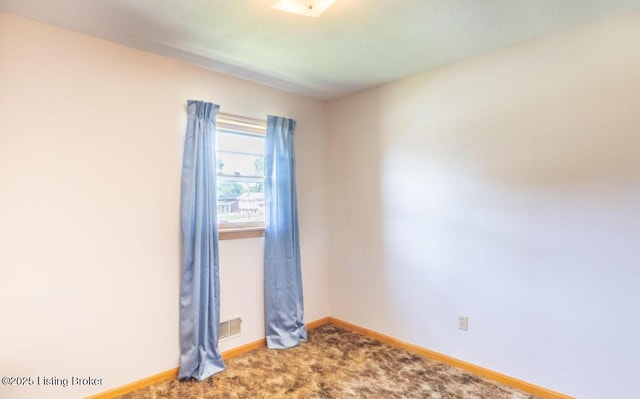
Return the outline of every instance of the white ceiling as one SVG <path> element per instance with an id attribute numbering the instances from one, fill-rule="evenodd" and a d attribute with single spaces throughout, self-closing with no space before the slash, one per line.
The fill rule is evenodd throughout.
<path id="1" fill-rule="evenodd" d="M 611 15 L 640 7 L 640 0 L 339 0 L 319 18 L 299 16 L 270 8 L 277 0 L 0 0 L 0 10 L 51 24 L 154 53 L 178 59 L 213 70 L 321 99 L 328 99 L 455 62 L 526 40 L 591 22 Z"/>

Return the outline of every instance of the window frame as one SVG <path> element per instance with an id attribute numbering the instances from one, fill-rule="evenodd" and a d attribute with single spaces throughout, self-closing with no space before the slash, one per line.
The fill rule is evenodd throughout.
<path id="1" fill-rule="evenodd" d="M 217 130 L 234 131 L 245 134 L 260 135 L 264 139 L 266 135 L 267 120 L 256 119 L 232 114 L 222 113 L 218 113 L 216 120 Z M 219 240 L 225 240 L 249 238 L 260 237 L 264 237 L 264 222 L 245 222 L 243 223 L 235 223 L 225 224 L 223 228 L 219 223 L 218 226 L 218 232 Z M 216 171 L 216 177 L 225 175 Z"/>

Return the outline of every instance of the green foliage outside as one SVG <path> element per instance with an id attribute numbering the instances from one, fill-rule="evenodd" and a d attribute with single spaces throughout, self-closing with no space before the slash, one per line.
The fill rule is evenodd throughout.
<path id="1" fill-rule="evenodd" d="M 230 182 L 227 181 L 223 182 L 219 182 L 217 186 L 217 192 L 218 196 L 232 197 L 235 198 L 239 197 L 240 195 L 244 193 L 244 188 L 240 183 L 236 182 Z"/>
<path id="2" fill-rule="evenodd" d="M 264 192 L 264 183 L 261 182 L 257 183 L 242 183 L 231 181 L 218 182 L 217 189 L 217 195 L 222 196 L 236 198 L 245 193 L 260 193 Z M 264 158 L 256 158 L 253 163 L 255 176 L 264 176 Z M 219 173 L 223 171 L 224 165 L 224 161 L 220 158 L 217 162 L 217 168 Z"/>

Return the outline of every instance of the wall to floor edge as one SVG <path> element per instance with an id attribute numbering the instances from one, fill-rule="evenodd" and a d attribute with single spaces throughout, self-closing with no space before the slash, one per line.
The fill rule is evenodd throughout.
<path id="1" fill-rule="evenodd" d="M 426 357 L 475 374 L 532 394 L 544 399 L 574 399 L 569 396 L 546 389 L 469 363 L 440 354 L 421 347 L 406 343 L 395 338 L 331 317 L 326 317 L 307 324 L 307 329 L 310 330 L 328 324 L 332 324 L 361 334 L 366 336 Z M 177 378 L 178 372 L 176 368 L 112 390 L 88 397 L 85 399 L 111 399 L 165 380 Z M 266 340 L 264 339 L 231 350 L 223 353 L 223 359 L 229 359 L 256 349 L 266 347 Z"/>

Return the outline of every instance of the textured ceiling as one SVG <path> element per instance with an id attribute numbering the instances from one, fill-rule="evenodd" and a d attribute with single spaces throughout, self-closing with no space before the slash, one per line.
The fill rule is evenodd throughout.
<path id="1" fill-rule="evenodd" d="M 318 19 L 285 13 L 271 8 L 275 0 L 0 0 L 0 10 L 51 24 L 154 53 L 183 60 L 206 68 L 321 99 L 327 99 L 445 65 L 529 39 L 588 23 L 611 15 L 640 7 L 640 0 L 339 0 Z"/>

